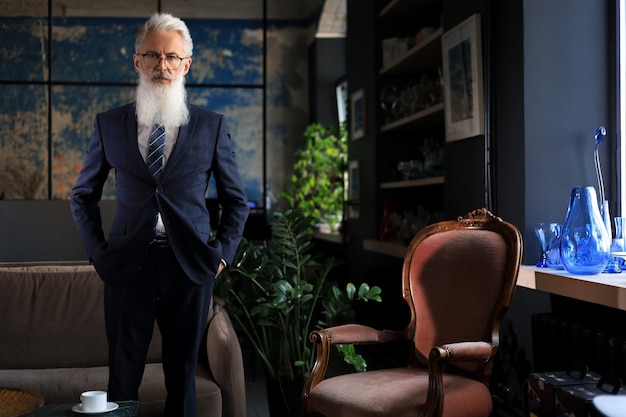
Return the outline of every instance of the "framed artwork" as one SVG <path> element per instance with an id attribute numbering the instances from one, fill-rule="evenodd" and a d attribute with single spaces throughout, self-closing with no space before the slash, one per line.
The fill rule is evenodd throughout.
<path id="1" fill-rule="evenodd" d="M 484 102 L 480 14 L 475 14 L 444 34 L 442 38 L 443 73 L 446 141 L 454 141 L 479 135 L 484 133 Z"/>
<path id="2" fill-rule="evenodd" d="M 347 202 L 348 212 L 348 218 L 359 218 L 360 210 L 360 164 L 358 160 L 352 160 L 348 162 L 348 198 Z"/>
<path id="3" fill-rule="evenodd" d="M 347 121 L 348 107 L 348 87 L 347 80 L 343 76 L 335 85 L 336 101 L 337 105 L 338 121 L 339 125 L 340 125 Z"/>
<path id="4" fill-rule="evenodd" d="M 361 138 L 365 136 L 366 131 L 365 106 L 365 94 L 364 89 L 360 89 L 351 94 L 351 132 L 352 140 L 356 140 Z"/>

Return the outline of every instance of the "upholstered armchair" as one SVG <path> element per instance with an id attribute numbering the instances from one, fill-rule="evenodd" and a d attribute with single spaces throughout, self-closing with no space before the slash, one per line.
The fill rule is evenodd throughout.
<path id="1" fill-rule="evenodd" d="M 419 232 L 411 242 L 404 260 L 402 275 L 402 294 L 411 311 L 410 323 L 403 331 L 383 331 L 357 324 L 344 325 L 312 332 L 311 339 L 315 344 L 317 357 L 314 368 L 303 389 L 303 406 L 307 416 L 373 417 L 378 416 L 410 417 L 425 416 L 487 417 L 493 408 L 489 385 L 493 359 L 498 347 L 500 323 L 512 300 L 522 256 L 522 239 L 518 229 L 484 209 L 478 209 L 455 221 L 446 221 L 431 225 Z M 332 345 L 345 343 L 362 344 L 386 343 L 400 340 L 410 340 L 411 350 L 404 367 L 346 374 L 325 378 Z"/>

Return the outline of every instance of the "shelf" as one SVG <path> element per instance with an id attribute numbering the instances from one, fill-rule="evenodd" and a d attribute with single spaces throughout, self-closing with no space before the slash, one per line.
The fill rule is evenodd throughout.
<path id="1" fill-rule="evenodd" d="M 386 182 L 380 183 L 380 189 L 386 189 L 409 188 L 444 184 L 446 179 L 442 176 L 437 177 L 431 177 L 427 178 L 417 179 L 402 181 L 398 181 Z"/>
<path id="2" fill-rule="evenodd" d="M 397 242 L 384 242 L 376 240 L 370 240 L 366 239 L 364 242 L 364 249 L 367 251 L 373 252 L 403 259 L 405 257 L 408 247 Z"/>
<path id="3" fill-rule="evenodd" d="M 381 133 L 392 131 L 410 131 L 418 128 L 430 127 L 445 123 L 444 122 L 444 103 L 439 103 L 414 114 L 383 125 L 380 129 Z"/>
<path id="4" fill-rule="evenodd" d="M 321 240 L 334 243 L 343 243 L 343 235 L 342 235 L 338 233 L 323 233 L 316 230 L 314 233 L 313 238 L 320 240 Z"/>
<path id="5" fill-rule="evenodd" d="M 550 293 L 615 308 L 626 311 L 626 273 L 616 274 L 601 274 L 585 276 L 571 274 L 565 271 L 523 265 L 520 269 L 517 282 L 518 286 Z"/>
<path id="6" fill-rule="evenodd" d="M 418 16 L 421 12 L 432 10 L 440 6 L 440 0 L 421 0 L 419 5 L 417 7 L 415 0 L 391 0 L 380 12 L 379 16 L 382 18 L 409 18 Z"/>
<path id="7" fill-rule="evenodd" d="M 409 50 L 406 55 L 395 62 L 379 70 L 381 75 L 394 75 L 413 74 L 422 70 L 432 69 L 434 67 L 433 63 L 442 63 L 442 54 L 441 39 L 443 32 L 443 28 L 441 27 L 421 42 Z"/>

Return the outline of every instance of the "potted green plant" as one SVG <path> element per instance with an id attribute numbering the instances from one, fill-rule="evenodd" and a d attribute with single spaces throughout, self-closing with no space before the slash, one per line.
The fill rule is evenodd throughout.
<path id="1" fill-rule="evenodd" d="M 347 127 L 344 122 L 338 130 L 316 123 L 308 126 L 304 133 L 304 146 L 296 152 L 296 161 L 294 165 L 292 174 L 286 179 L 285 190 L 280 196 L 286 199 L 291 207 L 297 207 L 305 217 L 309 217 L 316 224 L 322 224 L 327 223 L 331 232 L 335 232 L 343 217 L 346 174 L 346 163 L 348 147 L 347 140 Z"/>
<path id="2" fill-rule="evenodd" d="M 313 230 L 311 221 L 298 210 L 275 211 L 271 219 L 272 237 L 266 246 L 256 245 L 244 239 L 229 270 L 221 277 L 216 287 L 216 294 L 225 300 L 225 307 L 234 321 L 235 327 L 252 347 L 264 366 L 270 401 L 270 415 L 299 415 L 300 393 L 304 382 L 312 367 L 314 359 L 308 336 L 315 327 L 345 323 L 355 319 L 351 304 L 355 301 L 381 301 L 380 288 L 361 284 L 358 289 L 351 283 L 343 290 L 328 280 L 328 274 L 339 262 L 331 256 L 317 261 L 313 253 Z M 340 352 L 346 361 L 360 371 L 366 366 L 363 358 L 355 352 L 353 346 L 340 346 Z M 278 397 L 296 400 L 292 405 L 285 401 L 282 406 L 289 405 L 289 411 L 272 412 L 271 387 L 277 387 Z M 295 392 L 286 395 L 290 386 Z"/>

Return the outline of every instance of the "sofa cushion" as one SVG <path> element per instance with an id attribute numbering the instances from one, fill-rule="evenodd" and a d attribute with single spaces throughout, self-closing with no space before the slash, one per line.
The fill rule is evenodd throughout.
<path id="1" fill-rule="evenodd" d="M 46 404 L 57 404 L 78 403 L 81 392 L 88 390 L 107 390 L 108 368 L 104 367 L 80 368 L 0 370 L 0 380 L 3 386 L 8 386 L 38 393 L 42 395 Z M 161 364 L 147 364 L 139 393 L 139 400 L 141 404 L 139 416 L 143 417 L 162 416 L 166 394 Z M 196 375 L 197 394 L 199 415 L 222 415 L 222 401 L 221 390 L 213 381 L 206 366 L 198 365 Z"/>
<path id="2" fill-rule="evenodd" d="M 89 265 L 31 265 L 18 267 L 0 267 L 0 331 L 3 341 L 0 345 L 0 369 L 41 368 L 59 367 L 66 368 L 93 366 L 105 366 L 107 362 L 107 347 L 103 306 L 103 283 L 93 267 Z M 160 334 L 156 328 L 148 356 L 148 362 L 161 362 Z"/>

